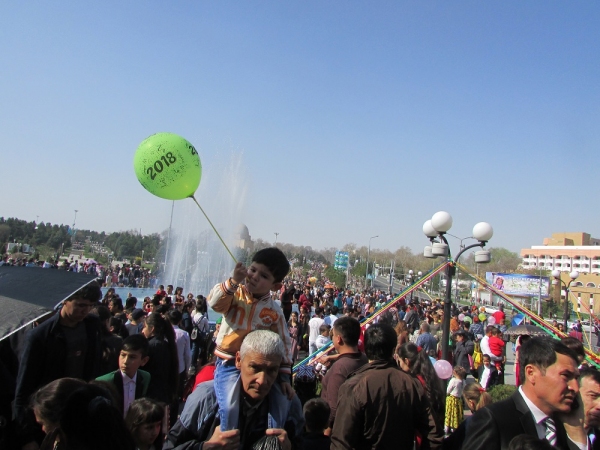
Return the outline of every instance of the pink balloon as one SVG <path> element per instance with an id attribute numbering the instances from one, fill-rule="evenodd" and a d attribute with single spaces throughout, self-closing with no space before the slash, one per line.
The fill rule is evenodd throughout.
<path id="1" fill-rule="evenodd" d="M 451 378 L 452 374 L 453 371 L 452 366 L 448 361 L 440 359 L 441 360 L 436 361 L 434 365 L 434 368 L 438 376 L 442 379 L 447 379 Z"/>
<path id="2" fill-rule="evenodd" d="M 458 315 L 459 322 L 460 321 L 464 321 L 465 317 L 466 316 L 462 313 Z"/>
<path id="3" fill-rule="evenodd" d="M 488 325 L 494 325 L 496 324 L 496 320 L 495 317 L 491 316 L 488 319 Z"/>

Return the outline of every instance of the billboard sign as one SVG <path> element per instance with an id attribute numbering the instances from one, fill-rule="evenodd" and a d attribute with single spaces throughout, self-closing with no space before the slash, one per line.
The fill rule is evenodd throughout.
<path id="1" fill-rule="evenodd" d="M 349 253 L 347 252 L 337 251 L 335 255 L 335 257 L 334 268 L 340 270 L 346 270 L 348 267 L 349 257 Z"/>
<path id="2" fill-rule="evenodd" d="M 508 295 L 515 296 L 538 297 L 540 294 L 540 286 L 541 288 L 541 297 L 549 297 L 550 278 L 532 275 L 509 273 L 486 272 L 486 282 L 496 289 L 502 291 Z"/>

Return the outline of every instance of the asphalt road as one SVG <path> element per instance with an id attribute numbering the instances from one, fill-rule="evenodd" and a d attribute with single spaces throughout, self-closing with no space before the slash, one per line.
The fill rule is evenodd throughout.
<path id="1" fill-rule="evenodd" d="M 373 288 L 388 292 L 390 287 L 389 282 L 389 277 L 377 277 L 373 282 Z M 401 291 L 406 288 L 406 285 L 399 282 L 395 279 L 393 286 L 393 294 L 396 295 Z M 421 301 L 428 300 L 429 298 L 427 295 L 420 291 L 415 291 L 412 295 L 414 299 L 418 298 L 420 302 Z"/>

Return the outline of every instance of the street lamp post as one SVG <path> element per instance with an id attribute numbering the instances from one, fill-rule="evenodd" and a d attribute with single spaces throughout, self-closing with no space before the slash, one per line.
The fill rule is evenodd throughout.
<path id="1" fill-rule="evenodd" d="M 444 236 L 452 226 L 452 216 L 443 210 L 434 214 L 431 219 L 425 222 L 423 226 L 423 232 L 429 238 L 431 245 L 424 248 L 424 256 L 429 258 L 444 257 L 450 262 L 446 269 L 446 285 L 444 303 L 444 316 L 442 342 L 442 359 L 448 360 L 448 351 L 450 326 L 451 304 L 452 278 L 455 274 L 456 270 L 456 263 L 462 254 L 468 250 L 478 247 L 483 248 L 493 235 L 493 230 L 490 224 L 485 222 L 479 222 L 473 227 L 472 237 L 480 242 L 462 248 L 453 260 L 450 253 L 448 242 Z M 480 250 L 475 253 L 475 263 L 486 263 L 490 262 L 491 256 L 489 251 L 485 250 Z"/>
<path id="2" fill-rule="evenodd" d="M 378 238 L 378 234 L 377 236 L 373 236 L 369 238 L 368 254 L 367 255 L 366 266 L 365 285 L 365 290 L 368 286 L 368 275 L 369 261 L 371 244 L 371 240 L 375 238 Z"/>
<path id="3" fill-rule="evenodd" d="M 420 279 L 423 275 L 421 271 L 420 271 L 415 275 L 413 270 L 412 269 L 408 271 L 408 275 L 406 277 L 407 281 L 412 285 L 414 283 L 415 279 Z M 412 304 L 413 300 L 413 297 L 414 291 L 411 291 L 410 301 Z"/>
<path id="4" fill-rule="evenodd" d="M 554 277 L 553 284 L 558 286 L 561 282 L 565 287 L 565 305 L 564 309 L 563 322 L 564 332 L 568 334 L 569 303 L 569 296 L 570 288 L 572 284 L 579 276 L 579 272 L 575 270 L 569 273 L 570 281 L 566 284 L 560 277 L 561 273 L 558 269 L 552 270 L 552 276 Z"/>
<path id="5" fill-rule="evenodd" d="M 275 239 L 275 246 L 277 245 L 277 241 L 279 233 L 278 232 L 274 232 L 276 238 Z"/>

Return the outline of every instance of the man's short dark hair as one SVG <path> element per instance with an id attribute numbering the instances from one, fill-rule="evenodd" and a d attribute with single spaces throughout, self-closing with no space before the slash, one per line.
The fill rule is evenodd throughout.
<path id="1" fill-rule="evenodd" d="M 323 313 L 323 309 L 322 308 L 317 306 L 316 308 L 315 306 L 315 315 L 319 316 L 319 315 Z"/>
<path id="2" fill-rule="evenodd" d="M 156 308 L 154 312 L 162 315 L 166 314 L 170 309 L 169 305 L 164 305 L 162 304 L 157 307 Z"/>
<path id="3" fill-rule="evenodd" d="M 78 290 L 66 299 L 65 301 L 70 301 L 76 299 L 82 299 L 87 300 L 94 303 L 98 302 L 102 297 L 102 292 L 99 284 L 94 280 Z"/>
<path id="4" fill-rule="evenodd" d="M 172 325 L 176 325 L 180 323 L 182 319 L 182 314 L 179 310 L 175 309 L 172 309 L 167 313 L 167 317 L 169 321 Z"/>
<path id="5" fill-rule="evenodd" d="M 557 354 L 565 355 L 569 357 L 578 365 L 576 353 L 560 341 L 551 338 L 541 337 L 533 337 L 521 345 L 519 349 L 519 353 L 520 375 L 521 383 L 525 382 L 525 370 L 527 365 L 533 365 L 537 367 L 544 373 L 546 369 L 557 361 Z"/>
<path id="6" fill-rule="evenodd" d="M 577 339 L 569 336 L 570 337 L 565 337 L 561 339 L 561 342 L 574 351 L 577 356 L 583 360 L 586 356 L 584 348 L 583 343 Z"/>
<path id="7" fill-rule="evenodd" d="M 112 303 L 118 310 L 122 311 L 123 310 L 123 306 L 122 299 L 118 296 L 114 296 L 116 297 L 111 298 L 109 302 L 110 303 Z"/>
<path id="8" fill-rule="evenodd" d="M 376 324 L 370 326 L 365 333 L 365 352 L 369 360 L 388 360 L 392 358 L 397 344 L 397 336 L 395 331 L 390 325 L 384 324 Z"/>
<path id="9" fill-rule="evenodd" d="M 324 399 L 318 397 L 308 400 L 305 404 L 303 410 L 307 430 L 310 432 L 323 432 L 328 426 L 329 422 L 330 408 L 328 404 Z"/>
<path id="10" fill-rule="evenodd" d="M 336 315 L 338 314 L 339 310 L 339 308 L 335 305 L 331 307 L 331 314 Z"/>
<path id="11" fill-rule="evenodd" d="M 129 297 L 126 299 L 125 308 L 126 309 L 135 309 L 135 308 L 137 304 L 137 298 L 135 297 Z"/>
<path id="12" fill-rule="evenodd" d="M 350 316 L 345 316 L 340 318 L 335 321 L 333 327 L 337 334 L 341 336 L 343 340 L 345 345 L 352 346 L 358 345 L 361 330 L 360 327 L 360 323 L 354 318 Z"/>
<path id="13" fill-rule="evenodd" d="M 580 387 L 583 380 L 584 379 L 589 377 L 593 379 L 593 381 L 600 385 L 600 371 L 595 368 L 591 367 L 589 368 L 585 368 L 581 370 L 580 371 L 579 383 Z"/>
<path id="14" fill-rule="evenodd" d="M 148 355 L 149 347 L 148 341 L 143 334 L 135 334 L 131 335 L 124 339 L 122 347 L 122 350 L 127 351 L 141 351 L 142 357 L 146 357 Z"/>
<path id="15" fill-rule="evenodd" d="M 102 322 L 109 320 L 112 316 L 109 310 L 106 306 L 102 305 L 99 305 L 91 312 L 96 314 Z"/>
<path id="16" fill-rule="evenodd" d="M 259 251 L 253 256 L 252 261 L 266 266 L 273 276 L 275 282 L 281 282 L 290 271 L 290 265 L 287 258 L 281 250 L 275 247 L 269 247 Z"/>

